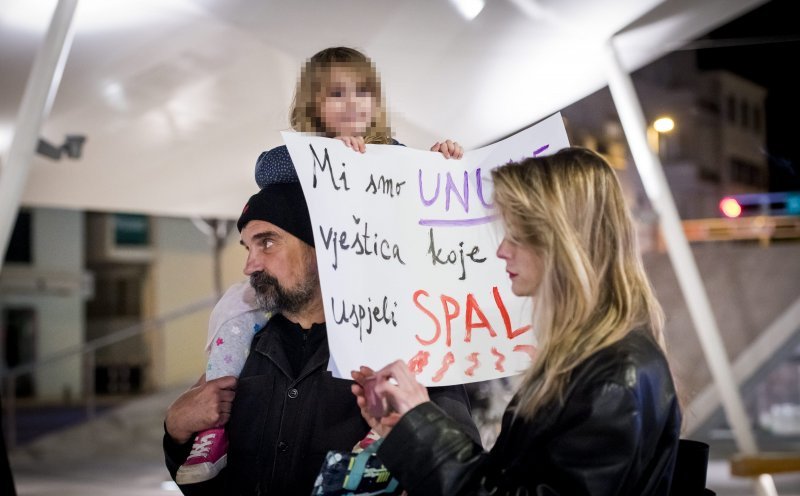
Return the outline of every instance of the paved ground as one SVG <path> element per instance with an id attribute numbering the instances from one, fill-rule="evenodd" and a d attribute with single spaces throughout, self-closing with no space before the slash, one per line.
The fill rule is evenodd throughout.
<path id="1" fill-rule="evenodd" d="M 19 496 L 151 496 L 177 494 L 162 463 L 161 443 L 163 412 L 181 389 L 176 389 L 133 401 L 121 407 L 108 410 L 96 420 L 48 434 L 13 451 L 11 455 L 11 463 L 17 490 Z M 721 441 L 711 449 L 714 457 L 709 466 L 708 487 L 721 496 L 740 496 L 755 494 L 749 481 L 731 478 L 725 457 L 733 448 L 729 442 Z M 800 473 L 775 478 L 779 496 L 800 496 Z"/>
<path id="2" fill-rule="evenodd" d="M 161 445 L 163 415 L 168 405 L 184 388 L 179 388 L 132 401 L 124 406 L 107 410 L 92 421 L 45 435 L 11 452 L 10 459 L 18 495 L 23 496 L 143 496 L 177 494 L 164 467 Z"/>
<path id="3" fill-rule="evenodd" d="M 88 417 L 86 407 L 82 405 L 67 406 L 53 405 L 37 405 L 29 402 L 22 406 L 18 407 L 16 413 L 16 427 L 15 444 L 20 446 L 25 445 L 38 438 L 51 433 L 60 431 L 64 429 L 87 421 Z M 96 412 L 99 416 L 112 407 L 114 403 L 97 404 Z M 3 417 L 3 425 L 6 426 L 7 417 Z"/>

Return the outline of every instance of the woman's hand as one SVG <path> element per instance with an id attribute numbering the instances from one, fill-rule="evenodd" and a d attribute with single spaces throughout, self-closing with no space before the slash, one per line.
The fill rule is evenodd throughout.
<path id="1" fill-rule="evenodd" d="M 351 385 L 351 391 L 356 396 L 356 400 L 361 412 L 362 416 L 371 428 L 377 432 L 381 437 L 385 437 L 390 432 L 392 427 L 399 421 L 400 415 L 394 412 L 390 412 L 386 415 L 379 418 L 372 415 L 369 408 L 365 390 L 363 386 L 369 378 L 374 377 L 375 372 L 368 367 L 362 366 L 359 371 L 352 371 L 351 375 L 356 382 L 355 384 Z"/>
<path id="2" fill-rule="evenodd" d="M 166 430 L 175 441 L 182 444 L 190 440 L 194 433 L 226 424 L 230 417 L 232 402 L 234 398 L 237 379 L 231 376 L 222 377 L 206 382 L 204 374 L 193 386 L 174 401 L 168 409 L 165 421 Z"/>
<path id="3" fill-rule="evenodd" d="M 369 425 L 383 436 L 394 426 L 402 415 L 419 404 L 430 401 L 427 389 L 419 383 L 403 361 L 398 360 L 375 372 L 367 367 L 361 367 L 359 371 L 350 372 L 356 383 L 351 387 L 352 393 L 356 396 L 362 415 Z M 376 378 L 374 389 L 380 398 L 385 398 L 389 403 L 391 413 L 379 419 L 370 414 L 367 404 L 367 400 L 363 385 L 367 378 L 372 376 Z"/>
<path id="4" fill-rule="evenodd" d="M 441 142 L 437 142 L 431 147 L 430 151 L 439 152 L 447 159 L 452 158 L 457 159 L 461 159 L 463 155 L 463 147 L 455 141 L 448 140 Z"/>
<path id="5" fill-rule="evenodd" d="M 420 404 L 430 401 L 426 387 L 419 383 L 414 375 L 410 372 L 406 363 L 401 360 L 397 360 L 375 373 L 377 380 L 375 390 L 378 395 L 387 399 L 391 408 L 397 413 L 402 416 L 408 411 Z"/>
<path id="6" fill-rule="evenodd" d="M 341 141 L 348 147 L 358 152 L 363 153 L 366 151 L 366 147 L 364 138 L 360 136 L 338 136 L 334 138 Z"/>

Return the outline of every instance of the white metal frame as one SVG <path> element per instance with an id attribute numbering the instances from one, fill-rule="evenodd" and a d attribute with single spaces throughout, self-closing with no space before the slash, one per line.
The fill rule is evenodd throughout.
<path id="1" fill-rule="evenodd" d="M 647 124 L 630 76 L 622 67 L 612 38 L 608 42 L 604 53 L 609 88 L 638 171 L 651 204 L 658 215 L 667 250 L 714 381 L 718 389 L 739 450 L 745 454 L 756 454 L 758 449 L 739 391 L 734 380 L 731 366 L 703 283 L 683 229 L 660 159 L 649 147 L 646 134 Z M 758 496 L 778 496 L 772 476 L 764 474 L 753 482 Z"/>
<path id="2" fill-rule="evenodd" d="M 37 54 L 32 67 L 18 113 L 14 134 L 7 154 L 0 170 L 0 255 L 4 255 L 15 223 L 21 197 L 26 185 L 31 162 L 34 156 L 43 122 L 50 112 L 59 85 L 74 36 L 73 19 L 78 0 L 59 0 L 55 10 L 44 41 Z M 0 270 L 4 257 L 0 256 Z"/>

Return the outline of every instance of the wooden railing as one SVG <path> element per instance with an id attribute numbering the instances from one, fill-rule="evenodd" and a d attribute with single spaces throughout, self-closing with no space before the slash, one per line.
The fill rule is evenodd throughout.
<path id="1" fill-rule="evenodd" d="M 773 240 L 786 239 L 800 239 L 800 216 L 756 216 L 752 217 L 696 219 L 682 221 L 684 231 L 689 242 L 696 242 L 746 240 L 758 241 L 763 246 L 769 245 Z M 665 244 L 659 230 L 657 245 L 660 251 L 664 250 Z"/>
<path id="2" fill-rule="evenodd" d="M 750 455 L 745 455 L 739 454 L 731 458 L 731 474 L 735 476 L 744 477 L 756 477 L 762 474 L 774 474 L 794 472 L 800 472 L 800 453 L 793 453 L 774 452 L 770 453 L 761 453 Z"/>
<path id="3" fill-rule="evenodd" d="M 164 332 L 167 323 L 194 313 L 209 310 L 219 298 L 215 294 L 167 313 L 160 317 L 149 319 L 99 338 L 67 348 L 32 362 L 20 365 L 4 371 L 0 371 L 0 383 L 3 395 L 2 404 L 6 414 L 4 426 L 5 430 L 5 441 L 9 450 L 15 448 L 17 439 L 16 412 L 16 379 L 23 374 L 33 374 L 42 368 L 54 363 L 77 356 L 81 358 L 83 371 L 83 398 L 88 419 L 94 418 L 96 411 L 95 378 L 95 354 L 97 350 L 147 332 Z"/>

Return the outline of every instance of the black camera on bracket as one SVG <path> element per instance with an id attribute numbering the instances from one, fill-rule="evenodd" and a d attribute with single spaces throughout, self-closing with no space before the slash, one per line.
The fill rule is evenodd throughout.
<path id="1" fill-rule="evenodd" d="M 40 138 L 37 147 L 37 153 L 38 153 L 54 160 L 59 160 L 64 151 L 69 159 L 79 159 L 82 154 L 82 148 L 87 138 L 82 135 L 66 135 L 64 143 L 58 147 L 51 144 L 45 140 Z"/>
<path id="2" fill-rule="evenodd" d="M 86 140 L 86 137 L 81 135 L 67 135 L 65 139 L 65 143 L 61 147 L 66 153 L 69 158 L 73 159 L 77 159 L 81 157 L 82 147 Z"/>

